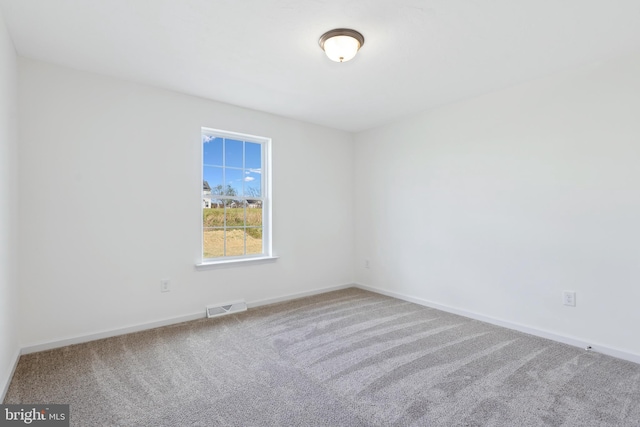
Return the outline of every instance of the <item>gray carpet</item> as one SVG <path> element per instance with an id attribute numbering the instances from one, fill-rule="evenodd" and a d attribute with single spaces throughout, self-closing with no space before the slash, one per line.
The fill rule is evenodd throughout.
<path id="1" fill-rule="evenodd" d="M 451 314 L 356 289 L 349 289 L 250 310 L 236 315 L 198 321 L 22 356 L 4 403 L 70 403 L 72 425 L 85 426 L 640 426 L 640 365 L 572 347 Z"/>

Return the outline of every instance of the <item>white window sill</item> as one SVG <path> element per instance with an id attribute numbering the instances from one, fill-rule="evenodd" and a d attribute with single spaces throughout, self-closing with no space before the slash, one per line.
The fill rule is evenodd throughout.
<path id="1" fill-rule="evenodd" d="M 276 256 L 262 256 L 260 257 L 245 258 L 233 259 L 227 259 L 212 261 L 208 261 L 195 264 L 195 268 L 198 270 L 203 270 L 215 268 L 225 267 L 229 267 L 245 265 L 256 264 L 261 264 L 274 262 L 280 257 Z"/>

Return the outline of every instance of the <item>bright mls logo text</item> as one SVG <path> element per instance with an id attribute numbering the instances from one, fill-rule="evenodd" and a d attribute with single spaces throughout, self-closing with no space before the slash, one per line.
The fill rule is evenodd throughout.
<path id="1" fill-rule="evenodd" d="M 0 426 L 28 425 L 41 426 L 69 426 L 69 405 L 59 404 L 53 405 L 1 405 L 2 411 L 3 419 L 0 418 Z"/>

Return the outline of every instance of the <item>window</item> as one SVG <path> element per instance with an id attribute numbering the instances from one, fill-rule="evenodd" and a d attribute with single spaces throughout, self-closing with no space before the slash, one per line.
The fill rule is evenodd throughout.
<path id="1" fill-rule="evenodd" d="M 219 261 L 271 257 L 270 222 L 270 192 L 269 171 L 270 139 L 205 128 L 202 128 L 202 256 L 203 264 Z"/>

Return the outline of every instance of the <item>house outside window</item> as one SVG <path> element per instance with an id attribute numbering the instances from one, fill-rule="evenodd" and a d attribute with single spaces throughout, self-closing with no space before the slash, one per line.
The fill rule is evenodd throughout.
<path id="1" fill-rule="evenodd" d="M 271 139 L 208 128 L 202 128 L 202 263 L 214 263 L 218 261 L 239 260 L 271 256 L 271 220 L 270 149 Z"/>
<path id="2" fill-rule="evenodd" d="M 206 208 L 211 208 L 211 189 L 207 181 L 203 181 L 203 209 Z"/>

